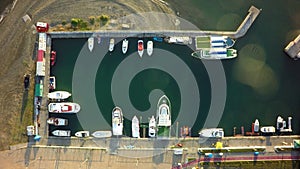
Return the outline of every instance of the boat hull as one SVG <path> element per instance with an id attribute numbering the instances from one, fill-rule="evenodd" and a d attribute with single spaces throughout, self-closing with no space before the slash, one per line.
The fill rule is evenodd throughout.
<path id="1" fill-rule="evenodd" d="M 122 111 L 120 107 L 115 107 L 112 112 L 112 131 L 113 135 L 118 136 L 123 135 L 123 116 Z"/>
<path id="2" fill-rule="evenodd" d="M 147 44 L 147 53 L 150 57 L 152 55 L 153 51 L 153 42 L 152 41 L 148 41 Z"/>
<path id="3" fill-rule="evenodd" d="M 126 39 L 124 39 L 122 43 L 122 51 L 124 55 L 127 51 L 128 49 L 128 40 Z"/>
<path id="4" fill-rule="evenodd" d="M 202 129 L 199 133 L 200 137 L 213 138 L 220 138 L 224 137 L 224 130 L 221 128 L 210 128 L 208 129 Z"/>
<path id="5" fill-rule="evenodd" d="M 140 136 L 139 121 L 137 117 L 135 115 L 132 120 L 132 137 L 137 138 L 141 137 Z"/>
<path id="6" fill-rule="evenodd" d="M 55 130 L 51 133 L 55 136 L 60 137 L 70 137 L 71 135 L 71 131 L 69 130 Z"/>
<path id="7" fill-rule="evenodd" d="M 58 118 L 52 117 L 48 119 L 47 118 L 47 123 L 51 125 L 58 126 L 64 126 L 68 125 L 68 119 Z"/>
<path id="8" fill-rule="evenodd" d="M 115 41 L 112 37 L 112 39 L 110 39 L 109 47 L 109 51 L 112 52 L 114 49 L 114 45 Z"/>
<path id="9" fill-rule="evenodd" d="M 66 91 L 56 91 L 54 92 L 48 93 L 48 98 L 51 99 L 66 99 L 70 97 L 71 95 L 72 94 Z"/>
<path id="10" fill-rule="evenodd" d="M 80 110 L 80 105 L 76 103 L 67 102 L 64 102 L 60 103 L 50 103 L 48 106 L 48 111 L 51 113 L 78 113 Z"/>
<path id="11" fill-rule="evenodd" d="M 91 52 L 92 52 L 94 45 L 94 37 L 90 37 L 88 40 L 88 48 L 90 51 Z"/>
<path id="12" fill-rule="evenodd" d="M 110 131 L 94 131 L 96 132 L 92 133 L 92 136 L 96 138 L 108 138 L 112 136 L 112 132 Z"/>

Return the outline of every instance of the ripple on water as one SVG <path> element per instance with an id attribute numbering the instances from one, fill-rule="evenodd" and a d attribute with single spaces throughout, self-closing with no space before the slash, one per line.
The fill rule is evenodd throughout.
<path id="1" fill-rule="evenodd" d="M 220 30 L 226 30 L 235 31 L 238 27 L 242 21 L 242 19 L 239 15 L 234 13 L 230 13 L 225 15 L 220 18 L 217 24 L 217 29 Z"/>
<path id="2" fill-rule="evenodd" d="M 270 96 L 276 93 L 278 89 L 279 86 L 277 78 L 274 72 L 270 66 L 265 63 L 266 58 L 266 54 L 263 48 L 257 44 L 250 44 L 245 46 L 240 50 L 237 62 L 235 62 L 234 67 L 234 78 L 240 82 L 251 87 L 254 91 L 263 96 Z"/>

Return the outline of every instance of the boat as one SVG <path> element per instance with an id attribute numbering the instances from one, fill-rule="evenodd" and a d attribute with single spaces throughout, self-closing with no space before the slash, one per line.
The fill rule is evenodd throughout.
<path id="1" fill-rule="evenodd" d="M 276 132 L 275 127 L 271 126 L 263 126 L 265 127 L 261 127 L 260 131 L 264 134 L 274 134 Z"/>
<path id="2" fill-rule="evenodd" d="M 191 128 L 187 126 L 184 126 L 180 128 L 180 136 L 185 138 L 186 137 L 191 137 Z"/>
<path id="3" fill-rule="evenodd" d="M 229 37 L 227 36 L 212 35 L 210 36 L 199 36 L 195 37 L 195 39 L 196 49 L 211 48 L 231 48 L 235 43 L 235 41 Z"/>
<path id="4" fill-rule="evenodd" d="M 111 53 L 114 49 L 114 46 L 115 40 L 112 38 L 111 37 L 109 44 L 109 50 Z"/>
<path id="5" fill-rule="evenodd" d="M 53 132 L 52 130 L 52 134 L 55 136 L 62 137 L 70 137 L 71 135 L 71 131 L 69 130 L 55 130 Z"/>
<path id="6" fill-rule="evenodd" d="M 51 113 L 78 113 L 80 110 L 80 105 L 76 103 L 67 102 L 64 102 L 60 103 L 50 103 L 48 106 L 48 111 Z"/>
<path id="7" fill-rule="evenodd" d="M 128 49 L 128 43 L 129 43 L 127 39 L 124 39 L 122 43 L 122 51 L 124 55 L 127 51 Z"/>
<path id="8" fill-rule="evenodd" d="M 132 120 L 132 137 L 136 138 L 140 138 L 140 134 L 139 121 L 137 117 L 135 115 Z"/>
<path id="9" fill-rule="evenodd" d="M 149 122 L 149 129 L 148 133 L 149 137 L 155 137 L 156 135 L 156 121 L 154 116 L 152 116 Z"/>
<path id="10" fill-rule="evenodd" d="M 66 99 L 70 97 L 71 95 L 72 94 L 66 91 L 56 91 L 54 92 L 48 93 L 48 98 L 51 99 L 55 99 L 59 100 L 62 99 Z"/>
<path id="11" fill-rule="evenodd" d="M 51 117 L 47 119 L 47 123 L 51 125 L 60 126 L 64 126 L 68 125 L 68 119 L 61 118 Z"/>
<path id="12" fill-rule="evenodd" d="M 209 49 L 201 49 L 192 53 L 191 56 L 192 56 L 199 59 L 215 60 L 226 59 L 231 59 L 237 57 L 237 51 L 235 49 L 217 48 L 211 48 Z"/>
<path id="13" fill-rule="evenodd" d="M 292 128 L 291 123 L 292 117 L 288 117 L 288 123 L 289 121 L 288 125 L 288 129 L 287 126 L 287 124 L 285 120 L 280 116 L 279 117 L 278 115 L 277 120 L 276 128 L 278 132 L 292 132 Z"/>
<path id="14" fill-rule="evenodd" d="M 138 53 L 141 58 L 142 58 L 143 53 L 144 51 L 143 40 L 138 40 Z"/>
<path id="15" fill-rule="evenodd" d="M 167 43 L 171 43 L 176 44 L 185 45 L 192 44 L 192 38 L 188 37 L 166 37 L 165 40 Z"/>
<path id="16" fill-rule="evenodd" d="M 224 137 L 224 132 L 223 128 L 209 128 L 205 129 L 202 129 L 199 133 L 200 137 L 204 137 L 211 138 L 211 137 L 216 138 L 220 138 Z"/>
<path id="17" fill-rule="evenodd" d="M 253 131 L 255 132 L 259 132 L 259 122 L 257 118 L 254 123 L 254 126 L 253 129 L 254 127 Z"/>
<path id="18" fill-rule="evenodd" d="M 166 95 L 163 95 L 159 100 L 158 104 L 157 119 L 158 117 L 157 123 L 158 121 L 157 125 L 158 127 L 163 126 L 170 127 L 171 125 L 171 115 L 170 106 L 170 102 Z"/>
<path id="19" fill-rule="evenodd" d="M 92 136 L 96 138 L 107 138 L 112 136 L 112 132 L 110 131 L 94 131 L 96 132 L 92 133 Z"/>
<path id="20" fill-rule="evenodd" d="M 163 38 L 159 37 L 153 37 L 153 40 L 157 42 L 163 42 Z"/>
<path id="21" fill-rule="evenodd" d="M 115 107 L 112 111 L 112 131 L 113 135 L 117 136 L 122 135 L 123 135 L 123 116 L 122 111 L 120 107 Z"/>
<path id="22" fill-rule="evenodd" d="M 148 41 L 147 44 L 147 53 L 150 57 L 152 55 L 153 51 L 153 41 Z"/>
<path id="23" fill-rule="evenodd" d="M 50 76 L 49 79 L 49 90 L 51 91 L 56 89 L 56 81 L 55 76 Z"/>
<path id="24" fill-rule="evenodd" d="M 79 131 L 75 133 L 75 136 L 81 138 L 85 138 L 90 136 L 89 133 L 89 131 Z"/>
<path id="25" fill-rule="evenodd" d="M 56 51 L 51 51 L 51 55 L 50 59 L 51 63 L 51 66 L 55 66 L 54 65 L 56 61 Z"/>
<path id="26" fill-rule="evenodd" d="M 94 37 L 90 37 L 89 39 L 88 37 L 88 47 L 91 52 L 92 52 L 94 45 Z"/>
<path id="27" fill-rule="evenodd" d="M 100 44 L 101 43 L 101 39 L 100 35 L 97 35 L 97 43 Z"/>

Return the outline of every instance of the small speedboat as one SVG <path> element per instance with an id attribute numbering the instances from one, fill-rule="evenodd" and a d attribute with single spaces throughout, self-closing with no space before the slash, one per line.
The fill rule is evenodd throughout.
<path id="1" fill-rule="evenodd" d="M 58 126 L 64 126 L 68 125 L 68 119 L 61 118 L 51 117 L 52 118 L 48 118 L 47 121 L 48 124 Z"/>
<path id="2" fill-rule="evenodd" d="M 141 137 L 140 136 L 139 121 L 137 117 L 135 115 L 132 120 L 132 137 L 137 138 Z"/>
<path id="3" fill-rule="evenodd" d="M 122 43 L 122 51 L 124 55 L 127 51 L 128 49 L 128 40 L 126 39 L 124 39 Z"/>
<path id="4" fill-rule="evenodd" d="M 274 126 L 265 126 L 261 127 L 260 131 L 264 134 L 273 134 L 277 131 L 276 130 Z"/>
<path id="5" fill-rule="evenodd" d="M 254 123 L 254 124 L 253 128 L 254 132 L 259 132 L 259 122 L 257 118 Z"/>
<path id="6" fill-rule="evenodd" d="M 210 128 L 206 129 L 202 129 L 199 133 L 200 137 L 203 137 L 212 138 L 210 137 L 215 138 L 220 138 L 224 137 L 224 130 L 221 128 Z"/>
<path id="7" fill-rule="evenodd" d="M 148 41 L 147 44 L 147 53 L 150 57 L 152 55 L 153 51 L 153 42 L 152 41 Z"/>
<path id="8" fill-rule="evenodd" d="M 156 135 L 156 121 L 154 116 L 152 116 L 149 122 L 149 134 L 148 132 L 149 137 L 155 137 Z"/>
<path id="9" fill-rule="evenodd" d="M 55 130 L 51 133 L 55 136 L 62 137 L 70 137 L 71 135 L 71 131 L 69 130 Z"/>
<path id="10" fill-rule="evenodd" d="M 89 39 L 88 37 L 88 47 L 91 52 L 92 52 L 94 45 L 94 37 L 90 37 Z"/>
<path id="11" fill-rule="evenodd" d="M 89 137 L 89 131 L 79 131 L 75 133 L 75 136 L 78 137 L 82 138 Z"/>
<path id="12" fill-rule="evenodd" d="M 109 44 L 109 51 L 112 52 L 114 50 L 115 40 L 112 38 L 111 37 Z"/>
<path id="13" fill-rule="evenodd" d="M 123 135 L 123 116 L 122 111 L 120 107 L 115 107 L 112 111 L 112 127 L 113 135 Z"/>
<path id="14" fill-rule="evenodd" d="M 66 102 L 63 102 L 59 103 L 50 103 L 48 106 L 48 111 L 51 113 L 78 113 L 80 110 L 80 105 L 76 103 Z"/>
<path id="15" fill-rule="evenodd" d="M 112 132 L 110 131 L 94 131 L 96 132 L 92 133 L 92 136 L 96 138 L 107 138 L 112 136 Z"/>
<path id="16" fill-rule="evenodd" d="M 138 53 L 141 58 L 142 58 L 143 53 L 144 51 L 143 40 L 138 40 Z"/>
<path id="17" fill-rule="evenodd" d="M 56 51 L 51 51 L 51 55 L 50 59 L 51 63 L 51 66 L 55 66 L 54 65 L 56 61 Z"/>
<path id="18" fill-rule="evenodd" d="M 58 99 L 56 100 L 62 99 L 66 99 L 70 97 L 71 95 L 72 94 L 66 91 L 56 91 L 54 92 L 48 93 L 48 98 L 51 99 Z"/>

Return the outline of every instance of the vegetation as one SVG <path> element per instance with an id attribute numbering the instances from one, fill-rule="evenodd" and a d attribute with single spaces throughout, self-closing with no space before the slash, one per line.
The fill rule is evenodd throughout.
<path id="1" fill-rule="evenodd" d="M 103 14 L 99 16 L 91 16 L 86 19 L 76 18 L 72 18 L 71 20 L 67 21 L 66 20 L 59 22 L 62 24 L 58 24 L 51 28 L 53 32 L 54 31 L 75 31 L 80 30 L 82 31 L 99 29 L 107 25 L 111 17 L 105 14 Z"/>

